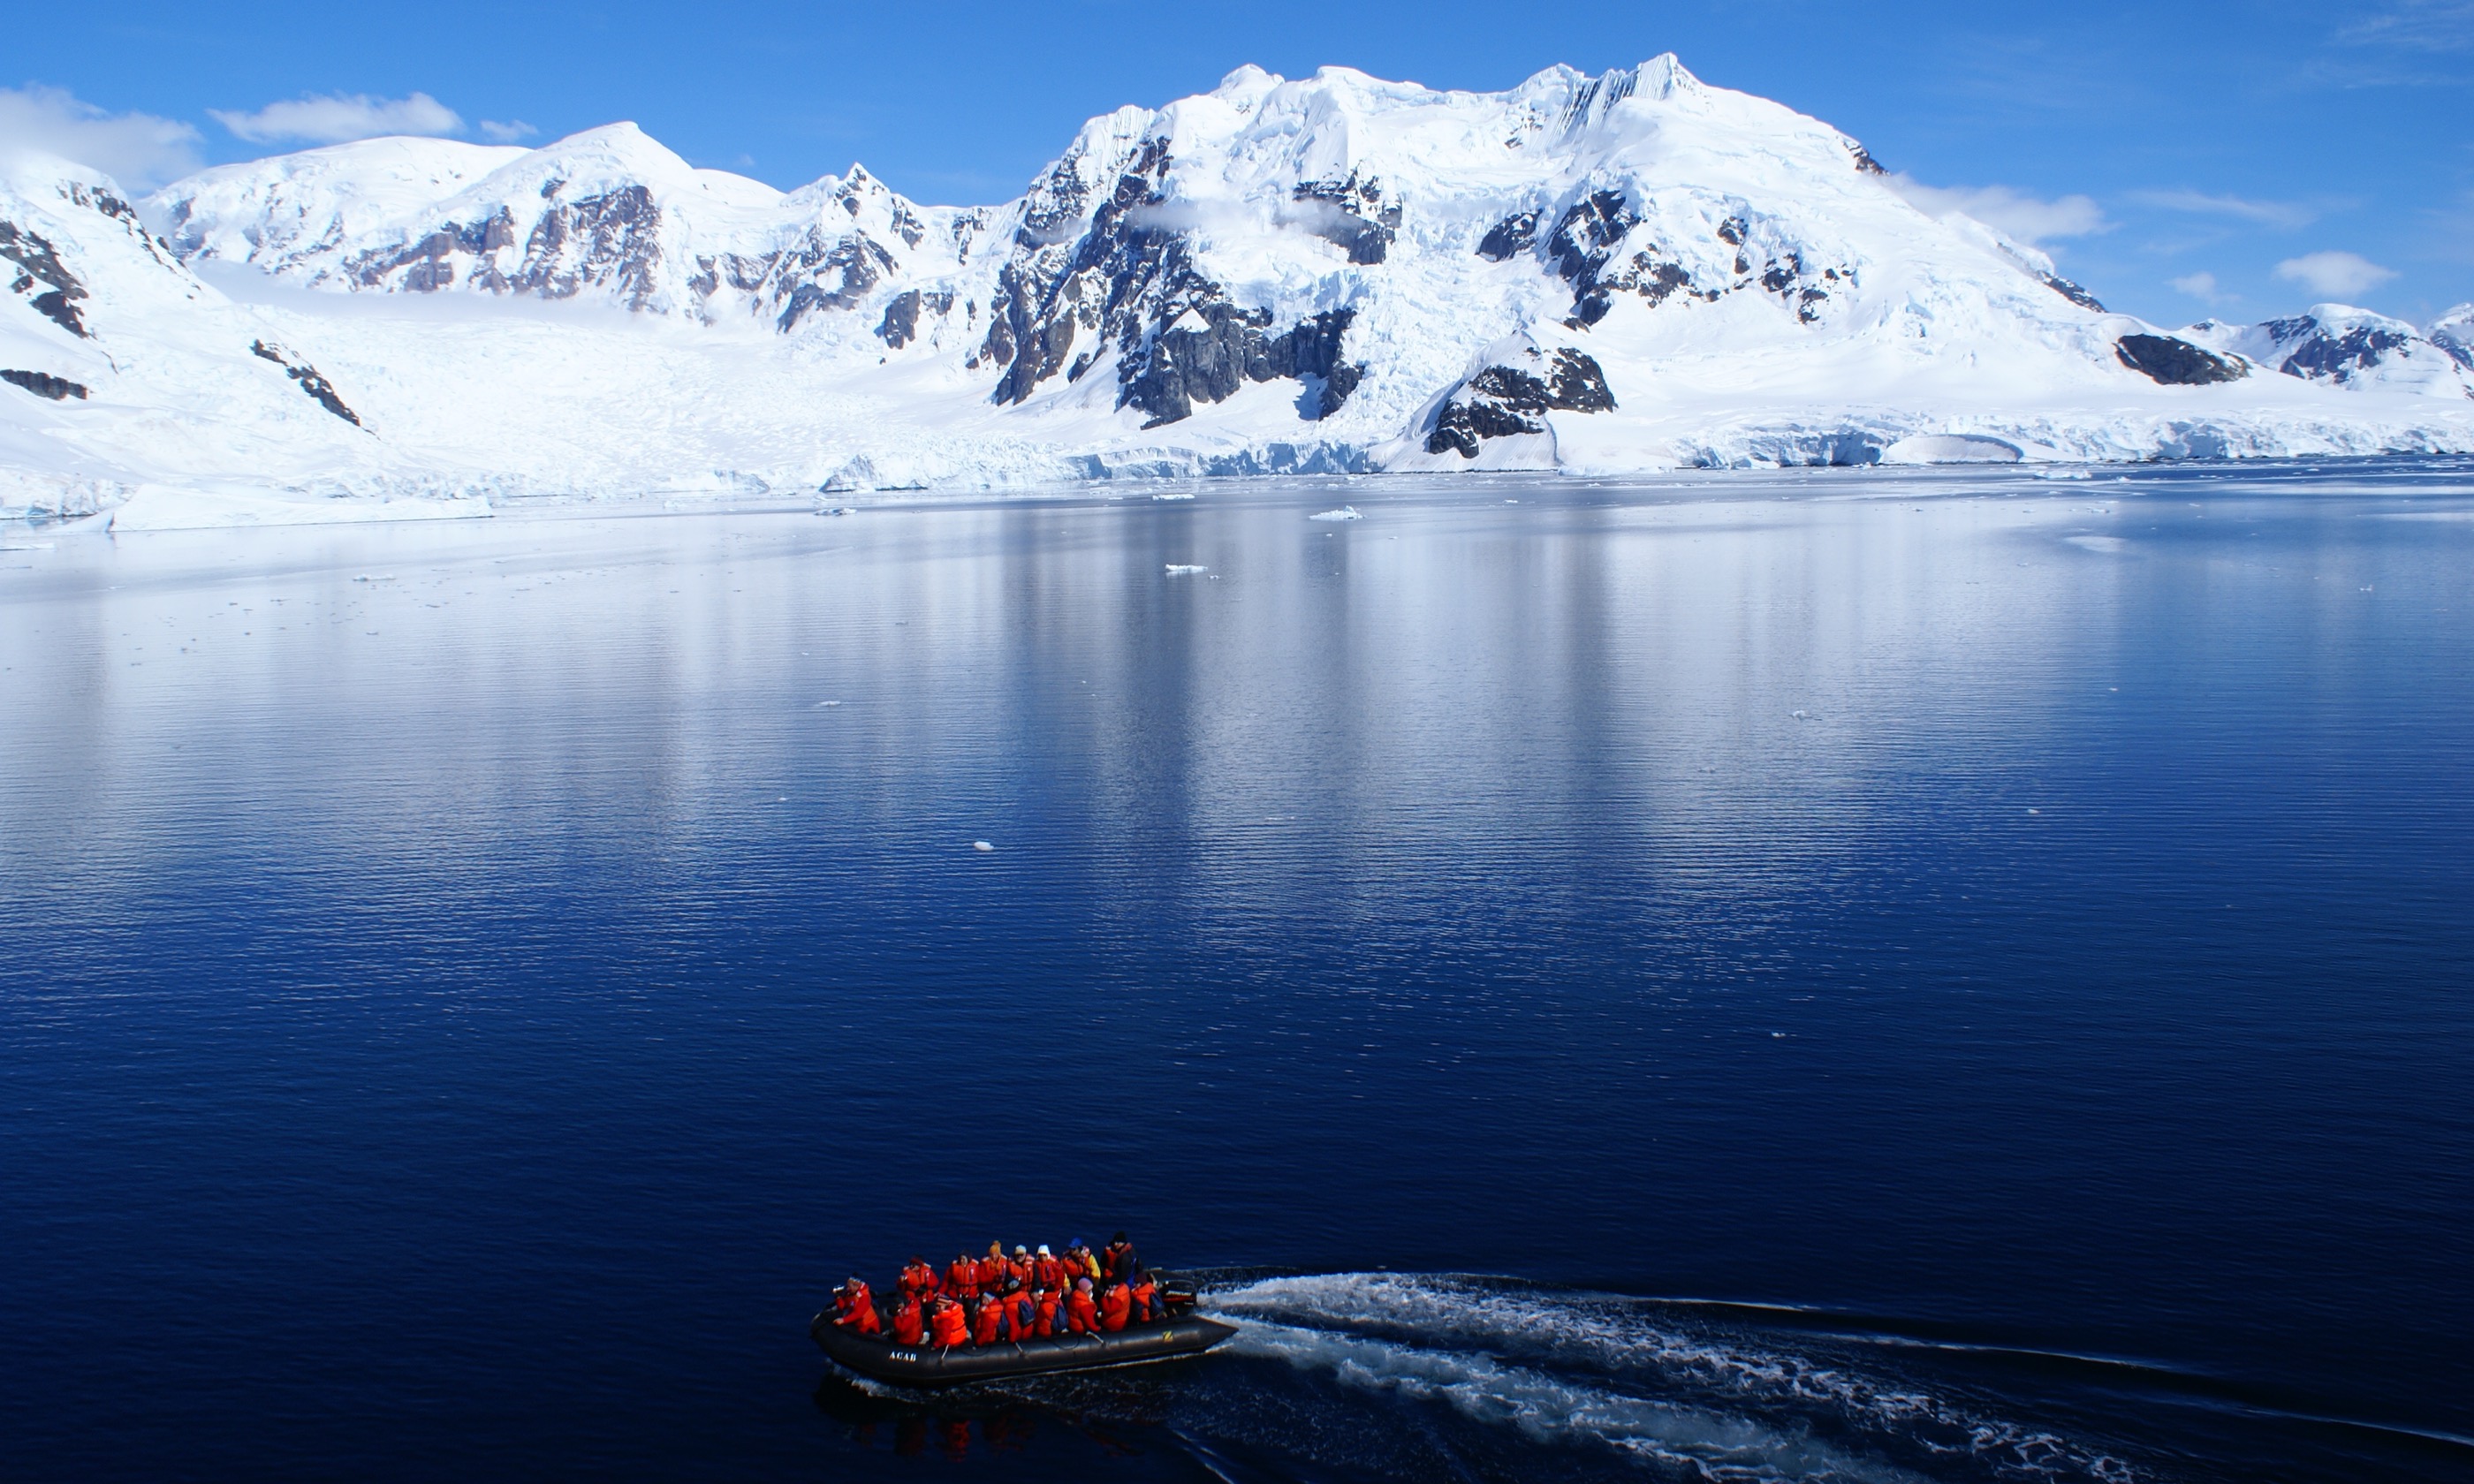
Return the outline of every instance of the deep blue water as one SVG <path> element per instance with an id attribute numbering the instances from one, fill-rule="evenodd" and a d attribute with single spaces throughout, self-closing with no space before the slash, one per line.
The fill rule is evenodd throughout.
<path id="1" fill-rule="evenodd" d="M 2474 1479 L 2474 467 L 2459 462 L 2158 469 L 2058 483 L 2002 473 L 1736 475 L 1618 486 L 1481 480 L 1203 487 L 1199 496 L 886 506 L 854 514 L 560 515 L 353 530 L 0 537 L 0 1474 L 14 1479 L 773 1477 L 1106 1479 Z M 920 1403 L 837 1382 L 803 1327 L 848 1268 L 1128 1228 L 1155 1262 L 1205 1272 L 1245 1337 L 1204 1360 Z"/>

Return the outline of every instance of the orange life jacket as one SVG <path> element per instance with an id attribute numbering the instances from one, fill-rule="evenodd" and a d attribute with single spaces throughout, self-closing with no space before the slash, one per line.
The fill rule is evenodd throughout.
<path id="1" fill-rule="evenodd" d="M 1037 1287 L 1054 1290 L 1060 1286 L 1063 1274 L 1063 1263 L 1054 1256 L 1044 1256 L 1035 1258 L 1032 1264 L 1034 1281 Z"/>
<path id="2" fill-rule="evenodd" d="M 906 1297 L 895 1311 L 892 1328 L 895 1340 L 904 1345 L 919 1345 L 924 1337 L 923 1317 L 920 1304 L 915 1297 Z"/>
<path id="3" fill-rule="evenodd" d="M 977 1264 L 967 1257 L 958 1257 L 948 1268 L 945 1275 L 945 1291 L 948 1295 L 961 1298 L 976 1297 L 980 1290 Z"/>
<path id="4" fill-rule="evenodd" d="M 882 1328 L 874 1307 L 871 1295 L 865 1283 L 853 1283 L 837 1301 L 838 1313 L 837 1323 L 863 1334 L 877 1334 Z"/>
<path id="5" fill-rule="evenodd" d="M 1100 1320 L 1096 1305 L 1090 1295 L 1078 1289 L 1067 1301 L 1068 1329 L 1074 1333 L 1098 1333 L 1100 1328 Z"/>
<path id="6" fill-rule="evenodd" d="M 1102 1298 L 1103 1327 L 1110 1332 L 1121 1331 L 1128 1326 L 1131 1305 L 1130 1291 L 1124 1283 L 1112 1284 Z"/>
<path id="7" fill-rule="evenodd" d="M 976 1345 L 988 1346 L 997 1342 L 1005 1306 L 1002 1298 L 990 1296 L 981 1303 L 974 1326 L 973 1341 Z"/>
<path id="8" fill-rule="evenodd" d="M 1034 1332 L 1041 1337 L 1047 1337 L 1056 1332 L 1059 1295 L 1053 1289 L 1043 1287 L 1034 1294 L 1033 1304 L 1035 1311 Z"/>
<path id="9" fill-rule="evenodd" d="M 939 1303 L 931 1315 L 934 1343 L 940 1348 L 952 1348 L 967 1344 L 969 1337 L 967 1319 L 961 1304 L 950 1299 Z"/>

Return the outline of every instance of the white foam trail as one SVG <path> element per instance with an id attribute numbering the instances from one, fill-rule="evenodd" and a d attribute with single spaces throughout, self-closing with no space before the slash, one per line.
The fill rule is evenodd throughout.
<path id="1" fill-rule="evenodd" d="M 1650 1462 L 1685 1467 L 1710 1479 L 1782 1481 L 1825 1479 L 1908 1484 L 1920 1475 L 1851 1456 L 1812 1440 L 1771 1429 L 1742 1418 L 1626 1396 L 1469 1353 L 1431 1350 L 1259 1321 L 1248 1324 L 1229 1347 L 1231 1352 L 1277 1357 L 1302 1369 L 1329 1371 L 1345 1384 L 1445 1402 L 1473 1420 L 1515 1427 L 1541 1443 L 1599 1443 Z"/>
<path id="2" fill-rule="evenodd" d="M 1301 1362 L 1411 1378 L 1393 1383 L 1404 1390 L 1430 1365 L 1459 1368 L 1456 1379 L 1438 1391 L 1473 1417 L 1499 1403 L 1516 1424 L 1550 1388 L 1572 1392 L 1583 1415 L 1601 1418 L 1607 1441 L 1637 1451 L 1653 1445 L 1679 1448 L 1678 1461 L 1715 1458 L 1721 1443 L 1759 1457 L 1779 1476 L 1906 1477 L 1756 1423 L 1731 1422 L 1740 1435 L 1714 1428 L 1718 1412 L 1634 1399 L 1596 1380 L 1571 1381 L 1557 1374 L 1578 1370 L 1645 1390 L 1691 1389 L 1729 1408 L 1825 1409 L 1859 1431 L 1880 1434 L 1938 1456 L 1965 1456 L 2004 1472 L 2050 1478 L 2128 1479 L 2132 1472 L 2122 1460 L 2079 1447 L 2050 1432 L 1980 1417 L 1930 1396 L 1793 1352 L 1732 1344 L 1661 1324 L 1646 1301 L 1559 1292 L 1429 1275 L 1355 1273 L 1265 1280 L 1208 1296 L 1211 1307 L 1247 1321 L 1240 1338 Z M 1490 1395 L 1503 1387 L 1503 1402 L 1460 1400 Z M 1593 1413 L 1594 1398 L 1613 1410 Z M 1375 1346 L 1362 1355 L 1344 1347 Z M 1382 1371 L 1365 1357 L 1380 1354 Z"/>

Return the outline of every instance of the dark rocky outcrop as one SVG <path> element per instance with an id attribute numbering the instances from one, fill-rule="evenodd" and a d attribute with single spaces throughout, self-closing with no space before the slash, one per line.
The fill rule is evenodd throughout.
<path id="1" fill-rule="evenodd" d="M 2117 357 L 2124 366 L 2165 385 L 2199 385 L 2235 381 L 2248 375 L 2248 368 L 2238 359 L 2220 356 L 2189 342 L 2171 337 L 2137 333 L 2122 335 L 2116 343 Z"/>
<path id="2" fill-rule="evenodd" d="M 1191 415 L 1194 402 L 1218 402 L 1234 394 L 1244 383 L 1317 377 L 1322 386 L 1314 406 L 1315 419 L 1328 417 L 1342 406 L 1361 380 L 1365 368 L 1341 360 L 1342 340 L 1355 314 L 1346 309 L 1319 314 L 1279 334 L 1266 334 L 1271 316 L 1220 304 L 1194 316 L 1204 321 L 1203 327 L 1171 327 L 1153 338 L 1138 372 L 1123 384 L 1122 402 L 1150 414 L 1149 427 L 1177 421 Z"/>
<path id="3" fill-rule="evenodd" d="M 1318 203 L 1331 209 L 1308 220 L 1308 230 L 1345 249 L 1352 264 L 1370 265 L 1383 262 L 1401 220 L 1401 206 L 1384 201 L 1379 179 L 1368 178 L 1362 180 L 1353 170 L 1346 181 L 1302 181 L 1293 189 L 1292 200 L 1298 203 Z"/>
<path id="4" fill-rule="evenodd" d="M 1551 410 L 1589 413 L 1613 410 L 1616 405 L 1595 358 L 1569 348 L 1558 348 L 1549 359 L 1533 347 L 1527 356 L 1544 365 L 1529 370 L 1504 365 L 1489 366 L 1463 380 L 1439 411 L 1424 446 L 1431 455 L 1456 450 L 1465 458 L 1475 458 L 1486 439 L 1546 431 L 1541 414 Z"/>
<path id="5" fill-rule="evenodd" d="M 341 399 L 330 383 L 306 362 L 296 358 L 282 347 L 263 340 L 253 341 L 253 353 L 282 368 L 290 378 L 300 385 L 303 391 L 331 414 L 357 427 L 363 426 L 360 419 Z"/>
<path id="6" fill-rule="evenodd" d="M 1618 191 L 1599 190 L 1581 199 L 1565 211 L 1544 246 L 1559 274 L 1572 284 L 1575 296 L 1572 323 L 1584 326 L 1597 323 L 1607 314 L 1613 285 L 1599 281 L 1617 246 L 1638 220 Z"/>
<path id="7" fill-rule="evenodd" d="M 951 292 L 908 290 L 894 296 L 887 301 L 885 311 L 876 332 L 889 348 L 899 348 L 917 338 L 920 316 L 923 308 L 932 315 L 942 315 L 952 308 L 955 297 Z"/>
<path id="8" fill-rule="evenodd" d="M 83 283 L 61 262 L 55 245 L 46 237 L 0 219 L 0 259 L 14 264 L 17 270 L 10 286 L 12 293 L 30 297 L 31 306 L 74 336 L 89 338 L 77 302 L 89 297 Z"/>
<path id="9" fill-rule="evenodd" d="M 1853 140 L 1847 140 L 1846 145 L 1859 173 L 1880 176 L 1885 176 L 1889 173 L 1872 156 L 1864 146 Z"/>
<path id="10" fill-rule="evenodd" d="M 0 371 L 0 379 L 36 395 L 57 401 L 72 397 L 83 400 L 89 396 L 89 388 L 60 376 L 36 371 L 9 369 Z"/>
<path id="11" fill-rule="evenodd" d="M 990 395 L 998 403 L 1020 403 L 1054 375 L 1078 380 L 1112 351 L 1117 357 L 1118 406 L 1139 409 L 1152 428 L 1189 418 L 1196 404 L 1222 401 L 1249 382 L 1319 377 L 1322 386 L 1305 412 L 1312 419 L 1328 416 L 1346 401 L 1365 371 L 1341 359 L 1341 343 L 1355 312 L 1332 309 L 1277 330 L 1268 310 L 1242 306 L 1197 267 L 1183 232 L 1155 215 L 1171 162 L 1166 140 L 1150 139 L 1135 150 L 1104 195 L 1082 184 L 1079 174 L 1061 163 L 1028 197 L 1009 260 L 1000 269 L 986 335 L 967 366 L 1004 368 Z M 1379 261 L 1398 209 L 1380 204 L 1380 183 L 1352 178 L 1300 189 L 1297 199 L 1327 208 L 1305 225 L 1363 261 Z"/>
<path id="12" fill-rule="evenodd" d="M 2082 307 L 2100 313 L 2106 312 L 2105 306 L 2081 285 L 2052 273 L 2044 272 L 2037 275 L 2040 281 L 2068 300 Z"/>
<path id="13" fill-rule="evenodd" d="M 1477 254 L 1492 261 L 1502 262 L 1530 249 L 1536 241 L 1540 213 L 1534 209 L 1515 214 L 1497 223 L 1483 236 L 1476 250 Z"/>
<path id="14" fill-rule="evenodd" d="M 2279 344 L 2300 337 L 2299 343 L 2278 367 L 2283 373 L 2305 379 L 2329 379 L 2343 383 L 2378 366 L 2389 354 L 2405 348 L 2413 338 L 2402 331 L 2376 325 L 2358 325 L 2340 334 L 2331 334 L 2315 320 L 2303 318 L 2269 322 L 2266 327 Z"/>
<path id="15" fill-rule="evenodd" d="M 774 321 L 779 331 L 789 333 L 811 311 L 853 309 L 899 265 L 889 252 L 862 233 L 852 233 L 827 245 L 813 231 L 800 247 L 777 257 L 772 271 L 773 299 L 782 306 Z"/>

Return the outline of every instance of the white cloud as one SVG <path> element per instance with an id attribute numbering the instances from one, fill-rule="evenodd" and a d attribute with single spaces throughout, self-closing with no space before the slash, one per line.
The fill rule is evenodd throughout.
<path id="1" fill-rule="evenodd" d="M 272 104 L 254 112 L 209 109 L 209 114 L 237 138 L 254 143 L 297 142 L 327 144 L 391 134 L 438 135 L 458 132 L 464 124 L 459 115 L 425 93 L 415 92 L 402 99 L 373 98 L 366 95 L 305 96 L 301 99 Z"/>
<path id="2" fill-rule="evenodd" d="M 521 120 L 508 121 L 481 120 L 477 126 L 479 132 L 484 137 L 500 144 L 511 144 L 539 134 L 539 129 Z"/>
<path id="3" fill-rule="evenodd" d="M 2413 51 L 2456 52 L 2474 50 L 2474 0 L 2404 0 L 2338 32 L 2340 41 L 2393 46 Z"/>
<path id="4" fill-rule="evenodd" d="M 63 89 L 31 84 L 23 89 L 0 88 L 0 142 L 59 156 L 109 175 L 132 188 L 149 187 L 197 169 L 199 131 L 185 122 L 134 112 L 114 114 L 80 101 Z"/>
<path id="5" fill-rule="evenodd" d="M 2317 211 L 2296 203 L 2249 200 L 2229 195 L 2212 195 L 2194 190 L 2182 189 L 2167 191 L 2146 191 L 2135 193 L 2133 198 L 2145 203 L 2176 211 L 2231 217 L 2275 227 L 2297 228 L 2316 219 Z"/>
<path id="6" fill-rule="evenodd" d="M 2182 293 L 2213 303 L 2219 298 L 2219 284 L 2213 274 L 2202 271 L 2169 280 L 2171 286 Z"/>
<path id="7" fill-rule="evenodd" d="M 2078 193 L 2047 202 L 2003 186 L 1944 188 L 1926 185 L 1904 174 L 1891 176 L 1890 184 L 1908 202 L 1932 216 L 1961 213 L 1994 227 L 2017 241 L 2038 246 L 2052 239 L 2090 235 L 2109 230 L 2114 227 L 2092 198 Z"/>
<path id="8" fill-rule="evenodd" d="M 2373 263 L 2356 253 L 2339 251 L 2323 251 L 2282 261 L 2274 269 L 2278 277 L 2305 284 L 2316 293 L 2340 297 L 2356 295 L 2396 275 L 2394 271 Z"/>

